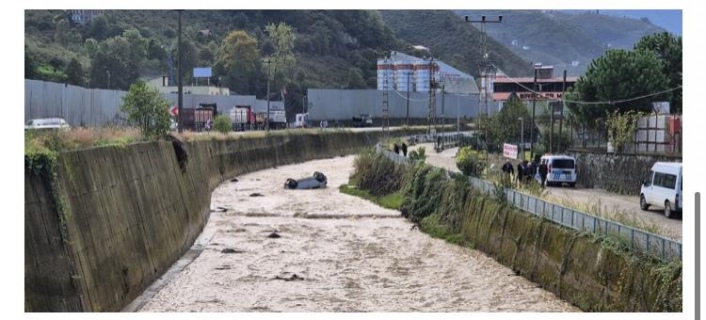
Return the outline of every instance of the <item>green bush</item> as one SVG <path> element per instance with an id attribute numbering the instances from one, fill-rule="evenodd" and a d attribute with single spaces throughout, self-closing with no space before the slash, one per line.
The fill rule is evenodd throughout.
<path id="1" fill-rule="evenodd" d="M 470 147 L 461 147 L 459 151 L 456 162 L 457 167 L 464 175 L 476 177 L 480 177 L 482 174 L 486 166 L 486 163 L 480 153 L 474 150 Z"/>
<path id="2" fill-rule="evenodd" d="M 231 131 L 232 127 L 231 120 L 229 116 L 225 115 L 220 115 L 215 118 L 214 123 L 214 129 L 219 132 L 226 134 Z"/>
<path id="3" fill-rule="evenodd" d="M 411 160 L 424 162 L 426 158 L 425 147 L 420 147 L 416 150 L 414 150 L 409 153 L 409 159 Z"/>
<path id="4" fill-rule="evenodd" d="M 354 172 L 350 177 L 350 182 L 355 185 L 360 189 L 367 190 L 373 196 L 378 197 L 390 194 L 400 190 L 405 168 L 404 166 L 396 163 L 385 156 L 375 152 L 373 148 L 368 148 L 361 153 L 354 161 Z"/>
<path id="5" fill-rule="evenodd" d="M 168 109 L 169 103 L 162 96 L 157 89 L 150 87 L 142 80 L 138 80 L 130 86 L 129 90 L 123 98 L 123 103 L 120 108 L 121 111 L 127 114 L 128 123 L 139 128 L 143 136 L 148 138 L 160 136 L 167 133 L 170 125 Z"/>
<path id="6" fill-rule="evenodd" d="M 446 181 L 446 170 L 421 164 L 415 170 L 414 176 L 410 188 L 405 190 L 403 203 L 400 210 L 403 216 L 407 217 L 414 222 L 418 222 L 433 213 L 437 210 L 442 199 L 443 191 L 442 182 Z M 404 177 L 406 181 L 410 177 Z"/>

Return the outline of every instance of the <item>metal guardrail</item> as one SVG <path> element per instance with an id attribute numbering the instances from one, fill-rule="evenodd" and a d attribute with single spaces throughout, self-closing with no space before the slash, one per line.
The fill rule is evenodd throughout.
<path id="1" fill-rule="evenodd" d="M 575 230 L 589 232 L 608 237 L 612 237 L 624 240 L 629 244 L 630 249 L 651 255 L 667 261 L 682 260 L 682 246 L 681 242 L 605 219 L 537 198 L 533 196 L 511 189 L 505 189 L 505 193 L 508 203 L 519 209 Z M 495 186 L 491 182 L 469 176 L 469 181 L 473 187 L 486 193 L 491 194 L 495 192 Z M 412 160 L 384 149 L 377 143 L 376 150 L 397 163 L 412 163 Z"/>

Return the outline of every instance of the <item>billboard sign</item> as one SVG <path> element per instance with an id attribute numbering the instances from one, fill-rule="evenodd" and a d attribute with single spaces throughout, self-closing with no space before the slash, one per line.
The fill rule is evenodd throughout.
<path id="1" fill-rule="evenodd" d="M 194 68 L 193 71 L 193 77 L 196 78 L 208 78 L 212 77 L 212 69 L 211 67 L 207 67 L 205 68 Z"/>
<path id="2" fill-rule="evenodd" d="M 505 143 L 504 145 L 503 143 L 503 157 L 513 159 L 517 159 L 518 157 L 518 147 L 517 145 L 509 144 Z"/>

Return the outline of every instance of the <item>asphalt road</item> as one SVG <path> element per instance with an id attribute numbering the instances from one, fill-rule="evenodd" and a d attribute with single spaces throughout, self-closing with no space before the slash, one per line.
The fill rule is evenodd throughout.
<path id="1" fill-rule="evenodd" d="M 591 189 L 560 187 L 547 187 L 547 200 L 566 205 L 582 211 L 588 208 L 594 212 L 598 212 L 605 218 L 618 222 L 631 221 L 635 224 L 656 228 L 655 232 L 663 236 L 682 241 L 682 219 L 668 219 L 662 213 L 661 208 L 651 208 L 647 211 L 642 211 L 639 206 L 639 197 L 620 195 L 597 189 Z M 459 172 L 454 161 L 458 148 L 451 148 L 438 153 L 434 152 L 432 143 L 425 143 L 410 147 L 410 151 L 422 147 L 426 147 L 427 163 L 450 170 Z"/>

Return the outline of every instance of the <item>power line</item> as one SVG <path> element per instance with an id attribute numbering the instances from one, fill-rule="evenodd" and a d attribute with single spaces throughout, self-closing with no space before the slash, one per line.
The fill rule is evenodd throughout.
<path id="1" fill-rule="evenodd" d="M 542 93 L 529 88 L 516 81 L 514 78 L 510 77 L 505 77 L 521 87 L 530 92 L 551 101 L 562 101 L 567 103 L 571 103 L 589 105 L 612 104 L 622 103 L 641 99 L 662 94 L 680 89 L 683 87 L 681 85 L 674 88 L 668 89 L 658 92 L 636 97 L 612 101 L 599 101 L 591 102 L 587 101 L 567 100 L 563 98 L 555 98 L 549 97 Z M 500 70 L 497 66 L 491 63 L 495 67 Z"/>

